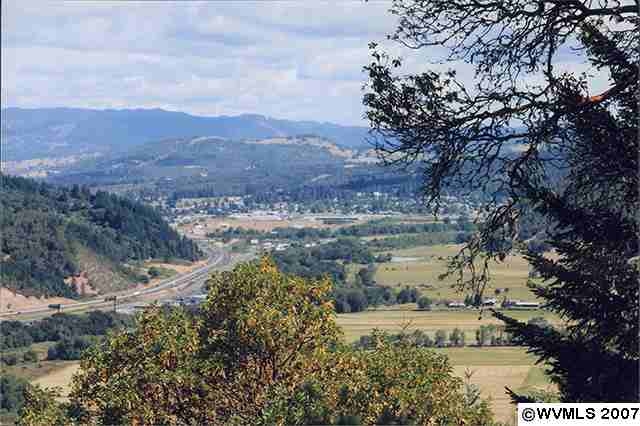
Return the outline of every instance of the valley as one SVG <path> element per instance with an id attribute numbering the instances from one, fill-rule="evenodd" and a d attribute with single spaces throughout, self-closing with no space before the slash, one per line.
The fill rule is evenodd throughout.
<path id="1" fill-rule="evenodd" d="M 166 138 L 131 146 L 125 153 L 112 148 L 94 155 L 75 153 L 71 156 L 20 160 L 3 163 L 3 169 L 71 188 L 72 193 L 62 196 L 46 186 L 44 190 L 64 215 L 77 211 L 88 218 L 89 226 L 116 226 L 144 237 L 142 232 L 105 213 L 118 204 L 101 194 L 109 194 L 135 206 L 136 214 L 153 215 L 144 208 L 152 208 L 170 227 L 162 233 L 185 247 L 179 257 L 153 248 L 133 250 L 127 257 L 115 257 L 99 246 L 81 239 L 68 251 L 72 273 L 63 283 L 74 287 L 80 298 L 37 298 L 29 304 L 5 305 L 0 320 L 29 324 L 62 315 L 82 318 L 97 311 L 126 318 L 139 317 L 156 305 L 167 311 L 198 311 L 207 292 L 205 282 L 213 271 L 228 271 L 240 263 L 270 255 L 281 270 L 313 280 L 327 275 L 334 281 L 331 297 L 344 344 L 354 348 L 366 348 L 373 334 L 382 332 L 390 342 L 407 337 L 417 345 L 448 355 L 455 375 L 479 386 L 483 398 L 490 398 L 496 419 L 510 423 L 514 412 L 500 384 L 507 383 L 519 390 L 551 389 L 542 369 L 505 331 L 503 323 L 490 314 L 493 308 L 525 323 L 533 321 L 562 329 L 562 319 L 542 309 L 526 283 L 531 279 L 531 269 L 521 256 L 513 255 L 493 265 L 491 286 L 478 298 L 456 288 L 454 277 L 441 278 L 449 263 L 476 229 L 474 220 L 481 217 L 482 194 L 453 189 L 443 197 L 437 216 L 420 201 L 419 170 L 395 170 L 382 168 L 373 152 L 363 145 L 338 143 L 324 137 L 310 134 L 236 139 L 200 136 Z M 78 350 L 60 360 L 52 348 L 73 344 L 83 348 L 102 336 L 79 336 L 74 340 L 33 343 L 39 362 L 18 361 L 19 368 L 6 365 L 6 371 L 42 385 L 61 385 L 65 393 L 71 376 L 77 369 Z M 516 303 L 534 304 L 533 308 L 518 309 Z M 528 231 L 530 236 L 538 233 L 535 223 Z M 186 246 L 186 240 L 196 243 L 197 249 Z M 79 201 L 65 206 L 68 197 Z M 469 380 L 464 374 L 469 370 L 475 371 Z"/>
<path id="2" fill-rule="evenodd" d="M 2 2 L 2 106 L 0 110 L 0 424 L 21 426 L 66 425 L 421 425 L 510 426 L 572 420 L 603 420 L 609 404 L 610 421 L 632 424 L 640 414 L 640 261 L 638 100 L 640 29 L 640 1 L 473 1 L 417 0 L 302 2 L 217 2 Z"/>

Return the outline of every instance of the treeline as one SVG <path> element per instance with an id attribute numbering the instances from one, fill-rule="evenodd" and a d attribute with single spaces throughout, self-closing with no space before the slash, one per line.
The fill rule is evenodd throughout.
<path id="1" fill-rule="evenodd" d="M 129 315 L 111 312 L 93 311 L 83 315 L 75 315 L 60 313 L 51 316 L 31 323 L 16 321 L 0 321 L 0 350 L 4 351 L 11 349 L 27 347 L 34 343 L 49 341 L 54 342 L 73 339 L 89 335 L 105 335 L 108 330 L 116 328 L 125 328 L 133 324 L 133 318 Z"/>
<path id="2" fill-rule="evenodd" d="M 116 264 L 151 258 L 196 260 L 203 255 L 195 243 L 181 236 L 166 223 L 155 209 L 105 192 L 91 193 L 87 188 L 75 186 L 71 188 L 57 187 L 23 178 L 0 175 L 2 182 L 0 190 L 0 229 L 3 237 L 0 248 L 1 284 L 24 295 L 77 297 L 75 289 L 64 283 L 64 278 L 78 273 L 77 254 L 80 247 L 84 247 Z"/>
<path id="3" fill-rule="evenodd" d="M 378 286 L 374 279 L 375 273 L 375 261 L 389 261 L 389 255 L 375 256 L 367 245 L 354 238 L 341 238 L 336 241 L 310 248 L 297 246 L 291 247 L 281 252 L 273 252 L 273 257 L 279 269 L 286 273 L 314 279 L 329 275 L 333 282 L 332 297 L 336 311 L 340 313 L 360 312 L 371 306 L 387 305 L 418 302 L 420 295 L 416 288 L 404 288 L 396 290 L 383 286 Z M 348 281 L 345 265 L 351 263 L 367 265 L 358 270 L 354 280 Z"/>
<path id="4" fill-rule="evenodd" d="M 363 224 L 353 225 L 337 229 L 319 228 L 276 228 L 270 232 L 241 228 L 229 228 L 212 232 L 207 235 L 212 238 L 224 238 L 229 239 L 247 237 L 258 239 L 278 238 L 294 240 L 319 239 L 342 237 L 359 237 L 379 235 L 422 234 L 433 234 L 441 236 L 434 239 L 435 242 L 440 238 L 446 242 L 457 239 L 459 234 L 466 235 L 475 229 L 475 225 L 467 219 L 463 218 L 455 222 L 419 223 L 396 223 L 386 219 L 371 221 Z M 411 236 L 403 236 L 403 238 Z"/>
<path id="5" fill-rule="evenodd" d="M 442 244 L 461 244 L 469 240 L 471 234 L 466 232 L 435 232 L 433 233 L 414 234 L 382 238 L 375 238 L 367 242 L 368 246 L 373 250 L 377 251 L 388 250 L 393 250 L 409 248 L 419 246 L 426 246 Z"/>
<path id="6" fill-rule="evenodd" d="M 326 275 L 330 276 L 336 286 L 340 287 L 346 285 L 346 271 L 343 263 L 362 263 L 367 264 L 374 261 L 375 257 L 366 246 L 353 239 L 340 239 L 336 241 L 310 248 L 298 247 L 291 247 L 281 252 L 274 252 L 273 257 L 279 269 L 286 273 L 308 278 L 316 278 Z"/>
<path id="7" fill-rule="evenodd" d="M 467 338 L 468 334 L 465 331 L 455 327 L 450 333 L 448 330 L 441 329 L 437 330 L 432 336 L 421 330 L 415 330 L 412 332 L 403 331 L 396 334 L 386 334 L 383 336 L 386 343 L 395 345 L 400 344 L 409 344 L 416 347 L 421 347 L 430 348 L 475 346 L 479 347 L 490 346 L 518 346 L 524 343 L 512 334 L 507 332 L 504 325 L 486 324 L 479 327 L 472 335 L 475 340 L 471 341 Z M 380 338 L 379 334 L 375 332 L 371 334 L 362 336 L 352 345 L 357 349 L 371 350 L 376 346 L 376 339 Z M 538 326 L 543 330 L 550 330 L 552 327 L 547 320 L 541 317 L 534 317 L 529 320 L 527 324 Z"/>
<path id="8" fill-rule="evenodd" d="M 196 198 L 215 197 L 229 195 L 248 195 L 252 197 L 244 202 L 259 204 L 267 204 L 280 202 L 307 203 L 318 201 L 333 200 L 352 201 L 357 199 L 359 193 L 368 192 L 378 192 L 414 200 L 421 189 L 421 184 L 418 178 L 414 176 L 396 174 L 377 167 L 361 169 L 356 177 L 352 173 L 342 174 L 342 170 L 331 170 L 330 181 L 311 185 L 305 184 L 291 185 L 291 179 L 281 181 L 279 185 L 272 182 L 269 184 L 243 183 L 242 187 L 231 193 L 227 187 L 208 183 L 197 183 L 190 186 L 182 185 L 172 192 L 170 199 L 175 200 L 186 198 Z"/>

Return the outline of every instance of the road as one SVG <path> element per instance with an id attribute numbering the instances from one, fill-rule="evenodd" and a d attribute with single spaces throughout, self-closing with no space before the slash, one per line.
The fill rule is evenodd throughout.
<path id="1" fill-rule="evenodd" d="M 212 270 L 220 268 L 229 265 L 232 260 L 230 254 L 224 250 L 220 249 L 214 251 L 208 259 L 206 264 L 194 270 L 184 274 L 164 280 L 154 286 L 139 290 L 134 289 L 130 290 L 104 294 L 97 298 L 85 301 L 66 304 L 61 305 L 61 312 L 83 310 L 114 305 L 112 301 L 105 301 L 106 298 L 115 296 L 118 303 L 138 299 L 143 297 L 147 300 L 152 296 L 168 290 L 178 292 L 195 284 L 201 285 L 205 281 Z M 0 314 L 0 319 L 5 319 L 20 320 L 29 317 L 51 314 L 56 312 L 47 306 L 37 307 L 38 308 L 25 309 L 18 312 L 8 312 Z"/>

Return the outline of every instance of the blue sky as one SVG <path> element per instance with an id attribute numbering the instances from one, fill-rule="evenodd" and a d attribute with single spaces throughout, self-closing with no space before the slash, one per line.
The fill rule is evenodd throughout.
<path id="1" fill-rule="evenodd" d="M 2 2 L 2 105 L 29 107 L 67 106 L 99 108 L 161 108 L 203 115 L 230 115 L 254 113 L 289 119 L 326 121 L 363 125 L 362 88 L 365 78 L 362 68 L 369 60 L 368 45 L 370 41 L 384 42 L 386 34 L 393 31 L 397 18 L 388 13 L 389 1 L 286 2 L 265 1 L 154 3 L 87 1 L 12 1 Z M 412 55 L 389 43 L 392 53 L 407 56 L 407 71 L 417 71 L 437 56 L 438 52 L 424 51 Z M 464 64 L 458 64 L 458 75 L 472 80 L 472 71 Z"/>

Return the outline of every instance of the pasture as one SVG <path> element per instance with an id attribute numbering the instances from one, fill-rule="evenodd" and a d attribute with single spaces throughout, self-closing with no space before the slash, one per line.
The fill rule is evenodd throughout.
<path id="1" fill-rule="evenodd" d="M 535 365 L 535 357 L 527 354 L 525 348 L 509 347 L 465 347 L 461 348 L 451 348 L 433 349 L 437 352 L 445 353 L 454 367 L 454 374 L 464 379 L 466 371 L 473 373 L 470 382 L 479 386 L 482 398 L 488 398 L 496 420 L 509 424 L 516 424 L 515 419 L 516 406 L 512 405 L 509 397 L 505 392 L 505 385 L 513 390 L 522 392 L 528 390 L 539 389 L 553 391 L 554 387 L 545 375 L 543 367 Z"/>
<path id="2" fill-rule="evenodd" d="M 467 341 L 471 343 L 475 338 L 474 331 L 482 325 L 490 324 L 501 325 L 501 321 L 493 317 L 488 311 L 484 311 L 481 316 L 479 310 L 448 310 L 450 309 L 427 311 L 417 310 L 415 304 L 397 305 L 391 309 L 385 308 L 354 313 L 342 314 L 337 314 L 337 324 L 343 328 L 345 340 L 349 342 L 356 341 L 360 336 L 370 334 L 373 329 L 377 329 L 391 333 L 397 333 L 407 326 L 408 331 L 419 330 L 432 334 L 439 329 L 450 331 L 457 327 L 466 332 Z M 550 312 L 538 310 L 511 310 L 505 312 L 512 317 L 525 322 L 534 317 L 543 317 L 556 326 L 561 324 L 559 318 Z"/>
<path id="3" fill-rule="evenodd" d="M 382 264 L 378 265 L 375 279 L 378 284 L 393 287 L 409 286 L 418 288 L 421 294 L 428 296 L 433 299 L 448 299 L 462 301 L 465 297 L 452 286 L 456 283 L 456 276 L 450 276 L 443 279 L 438 278 L 447 270 L 447 263 L 450 258 L 458 253 L 461 246 L 452 244 L 425 246 L 390 251 L 397 261 Z M 491 264 L 491 286 L 485 293 L 485 297 L 494 297 L 494 289 L 498 288 L 501 292 L 499 298 L 505 296 L 511 299 L 534 301 L 535 297 L 526 285 L 529 271 L 529 266 L 525 259 L 520 256 L 509 256 L 504 262 Z"/>

